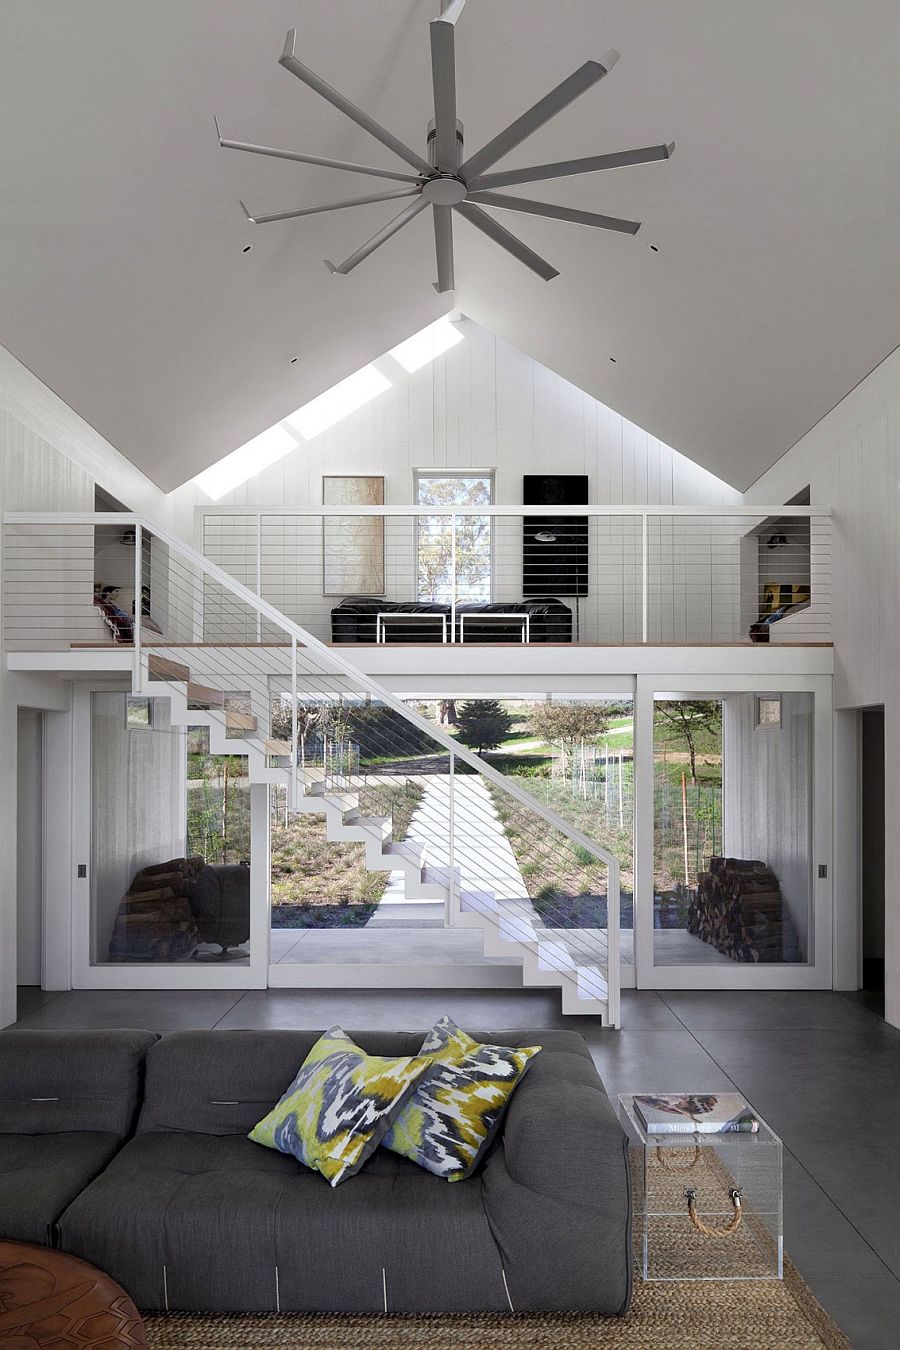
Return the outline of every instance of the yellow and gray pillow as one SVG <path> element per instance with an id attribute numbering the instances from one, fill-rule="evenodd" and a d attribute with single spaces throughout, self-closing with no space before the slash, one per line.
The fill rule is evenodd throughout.
<path id="1" fill-rule="evenodd" d="M 470 1176 L 482 1159 L 495 1135 L 513 1092 L 541 1046 L 518 1048 L 479 1043 L 458 1028 L 448 1016 L 439 1021 L 423 1042 L 418 1059 L 426 1061 L 425 1071 L 418 1077 L 412 1093 L 392 1115 L 392 1122 L 382 1140 L 384 1146 L 448 1181 L 458 1181 Z"/>
<path id="2" fill-rule="evenodd" d="M 391 1127 L 391 1122 L 424 1071 L 432 1066 L 429 1057 L 383 1057 L 367 1055 L 338 1025 L 333 1027 L 316 1042 L 295 1078 L 274 1108 L 253 1128 L 248 1137 L 255 1142 L 291 1155 L 307 1166 L 320 1172 L 333 1187 L 357 1173 Z"/>

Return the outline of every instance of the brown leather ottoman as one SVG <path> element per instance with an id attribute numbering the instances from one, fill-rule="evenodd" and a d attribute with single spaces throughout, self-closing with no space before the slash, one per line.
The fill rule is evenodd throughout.
<path id="1" fill-rule="evenodd" d="M 0 1240 L 0 1345 L 6 1350 L 132 1350 L 148 1346 L 141 1317 L 127 1293 L 107 1275 L 73 1256 L 43 1247 Z"/>

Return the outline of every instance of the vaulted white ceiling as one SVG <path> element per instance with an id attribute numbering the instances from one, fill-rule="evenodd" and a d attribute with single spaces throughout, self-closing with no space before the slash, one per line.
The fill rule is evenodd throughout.
<path id="1" fill-rule="evenodd" d="M 321 259 L 347 256 L 398 209 L 390 204 L 253 228 L 236 203 L 269 212 L 370 192 L 375 180 L 221 150 L 214 135 L 214 112 L 226 136 L 402 169 L 391 154 L 276 65 L 287 28 L 295 26 L 306 63 L 419 150 L 432 109 L 427 26 L 440 0 L 6 0 L 0 9 L 0 341 L 157 483 L 170 490 L 454 305 L 734 485 L 745 488 L 900 341 L 900 84 L 900 27 L 895 0 L 677 0 L 470 0 L 457 27 L 459 107 L 471 151 L 587 58 L 616 47 L 623 58 L 604 80 L 503 162 L 507 167 L 676 140 L 672 161 L 529 187 L 527 195 L 644 221 L 635 238 L 519 215 L 498 218 L 562 272 L 551 284 L 540 281 L 461 221 L 456 226 L 456 297 L 436 295 L 430 215 L 424 214 L 346 278 L 330 277 Z"/>

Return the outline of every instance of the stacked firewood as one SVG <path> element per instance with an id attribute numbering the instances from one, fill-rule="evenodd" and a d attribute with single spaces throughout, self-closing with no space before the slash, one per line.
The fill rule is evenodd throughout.
<path id="1" fill-rule="evenodd" d="M 193 916 L 190 900 L 196 882 L 206 864 L 202 857 L 178 858 L 144 868 L 136 874 L 127 893 L 121 902 L 109 946 L 109 960 L 114 961 L 174 961 L 189 956 L 198 944 L 198 928 Z"/>
<path id="2" fill-rule="evenodd" d="M 801 959 L 798 936 L 775 874 L 762 861 L 712 857 L 708 871 L 699 875 L 697 889 L 690 903 L 688 914 L 688 930 L 731 959 L 740 962 L 793 962 Z"/>

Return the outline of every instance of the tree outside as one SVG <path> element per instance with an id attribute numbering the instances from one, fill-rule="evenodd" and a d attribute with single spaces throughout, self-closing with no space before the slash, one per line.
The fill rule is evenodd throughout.
<path id="1" fill-rule="evenodd" d="M 562 769 L 565 774 L 567 761 L 579 746 L 587 742 L 596 742 L 609 730 L 609 710 L 607 705 L 582 702 L 559 702 L 548 700 L 532 705 L 529 716 L 530 727 L 535 736 L 559 750 L 562 758 Z"/>
<path id="2" fill-rule="evenodd" d="M 659 700 L 654 707 L 654 876 L 656 927 L 685 928 L 688 908 L 698 874 L 708 869 L 709 859 L 722 850 L 723 705 L 720 699 Z"/>
<path id="3" fill-rule="evenodd" d="M 451 522 L 446 516 L 423 516 L 418 518 L 417 561 L 417 599 L 444 603 L 489 601 L 491 597 L 491 517 L 471 514 L 459 518 L 456 537 L 456 594 L 453 596 L 453 542 Z M 455 506 L 463 509 L 491 504 L 491 481 L 488 475 L 445 475 L 419 476 L 417 498 L 419 506 Z"/>
<path id="4" fill-rule="evenodd" d="M 190 856 L 202 856 L 209 864 L 233 864 L 250 858 L 250 802 L 248 764 L 246 756 L 209 754 L 209 728 L 190 728 L 188 735 L 187 780 L 187 849 Z"/>
<path id="5" fill-rule="evenodd" d="M 466 701 L 460 705 L 457 712 L 457 735 L 460 741 L 481 754 L 486 750 L 499 748 L 509 733 L 514 720 L 499 700 L 490 699 Z"/>
<path id="6" fill-rule="evenodd" d="M 687 752 L 692 783 L 698 783 L 697 761 L 698 753 L 712 744 L 717 759 L 721 758 L 722 704 L 720 700 L 667 700 L 656 702 L 654 709 L 655 730 L 657 743 L 668 741 L 676 743 L 682 742 Z"/>

